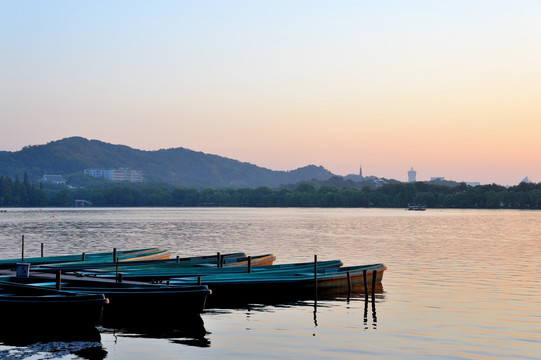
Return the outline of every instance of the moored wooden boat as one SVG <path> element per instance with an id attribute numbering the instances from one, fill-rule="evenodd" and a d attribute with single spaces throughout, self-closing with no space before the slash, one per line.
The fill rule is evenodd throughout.
<path id="1" fill-rule="evenodd" d="M 157 249 L 162 252 L 167 252 L 167 259 L 160 258 L 138 257 L 120 257 L 118 262 L 111 259 L 99 260 L 101 259 L 87 261 L 79 259 L 78 261 L 70 262 L 44 264 L 37 266 L 33 266 L 33 270 L 48 272 L 60 270 L 73 272 L 78 271 L 116 271 L 116 268 L 125 268 L 145 266 L 162 266 L 169 264 L 176 267 L 179 266 L 200 266 L 217 267 L 218 262 L 217 258 L 219 257 L 222 264 L 234 264 L 240 259 L 244 260 L 247 254 L 241 253 L 233 253 L 221 255 L 212 255 L 169 259 L 171 252 Z M 261 260 L 261 262 L 275 261 L 271 257 Z M 160 252 L 154 256 L 162 256 Z"/>
<path id="2" fill-rule="evenodd" d="M 175 278 L 170 279 L 171 284 L 178 285 L 182 284 L 186 285 L 200 282 L 209 286 L 213 292 L 212 302 L 223 300 L 236 299 L 243 297 L 249 299 L 265 297 L 279 297 L 285 295 L 292 296 L 316 289 L 316 283 L 318 289 L 343 288 L 364 285 L 364 281 L 371 286 L 373 281 L 380 283 L 387 268 L 383 263 L 367 265 L 320 269 L 316 272 L 307 270 L 280 274 L 279 272 L 271 273 L 258 273 L 226 274 L 197 278 L 193 277 Z"/>
<path id="3" fill-rule="evenodd" d="M 272 265 L 276 259 L 276 256 L 273 254 L 266 254 L 262 255 L 247 257 L 246 256 L 234 259 L 228 259 L 221 264 L 220 263 L 220 267 L 247 267 L 250 261 L 251 266 L 259 266 Z"/>
<path id="4" fill-rule="evenodd" d="M 17 263 L 24 261 L 33 265 L 58 264 L 63 263 L 80 262 L 83 258 L 87 262 L 114 262 L 115 256 L 118 257 L 119 261 L 133 261 L 137 259 L 141 260 L 146 259 L 155 259 L 159 258 L 170 257 L 171 253 L 168 251 L 162 250 L 158 248 L 146 248 L 144 249 L 139 249 L 118 251 L 91 253 L 84 253 L 78 254 L 41 257 L 26 257 L 6 259 L 0 259 L 0 268 L 11 268 L 15 267 Z"/>
<path id="5" fill-rule="evenodd" d="M 104 312 L 104 318 L 120 317 L 127 314 L 131 316 L 135 314 L 141 318 L 147 316 L 154 317 L 157 309 L 167 312 L 169 316 L 192 314 L 199 314 L 203 311 L 207 296 L 211 293 L 207 285 L 185 285 L 171 286 L 156 284 L 125 282 L 120 283 L 113 281 L 77 278 L 64 275 L 59 283 L 50 276 L 34 276 L 28 277 L 0 276 L 0 286 L 6 285 L 14 287 L 19 286 L 48 290 L 60 287 L 65 292 L 71 292 L 81 294 L 102 294 L 109 299 L 109 304 Z"/>
<path id="6" fill-rule="evenodd" d="M 168 250 L 163 250 L 158 248 L 142 252 L 124 254 L 116 257 L 116 261 L 112 259 L 115 257 L 100 258 L 92 260 L 87 260 L 85 255 L 84 260 L 80 259 L 76 261 L 55 263 L 50 263 L 33 266 L 34 269 L 40 269 L 60 270 L 67 271 L 77 269 L 84 267 L 95 267 L 112 266 L 116 264 L 135 262 L 157 261 L 167 259 L 171 256 L 171 252 Z"/>
<path id="7" fill-rule="evenodd" d="M 271 265 L 254 266 L 250 268 L 247 266 L 231 266 L 222 268 L 205 266 L 177 266 L 174 264 L 156 264 L 150 263 L 137 266 L 128 266 L 122 267 L 119 271 L 124 279 L 140 281 L 158 281 L 178 277 L 202 276 L 243 273 L 251 272 L 256 273 L 264 273 L 269 274 L 275 272 L 279 272 L 282 274 L 289 272 L 295 273 L 301 271 L 308 271 L 314 268 L 314 262 L 306 262 L 302 263 L 291 263 Z M 77 275 L 101 278 L 117 278 L 116 269 L 109 268 L 107 269 L 97 269 L 77 272 Z M 340 260 L 328 260 L 326 261 L 318 261 L 317 265 L 318 269 L 331 268 L 337 268 L 343 265 Z"/>
<path id="8" fill-rule="evenodd" d="M 68 327 L 75 328 L 94 326 L 100 322 L 103 309 L 108 301 L 103 294 L 67 292 L 18 284 L 0 283 L 0 315 L 3 327 L 9 327 L 20 329 L 25 327 L 55 329 Z"/>

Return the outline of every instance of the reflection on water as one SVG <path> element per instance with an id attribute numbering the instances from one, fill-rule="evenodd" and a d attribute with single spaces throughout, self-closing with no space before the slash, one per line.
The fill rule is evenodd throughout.
<path id="1" fill-rule="evenodd" d="M 336 301 L 345 300 L 347 304 L 354 300 L 364 302 L 364 311 L 363 324 L 365 329 L 369 329 L 369 320 L 368 315 L 369 303 L 371 308 L 371 319 L 372 329 L 377 329 L 376 300 L 377 297 L 379 302 L 385 299 L 382 283 L 378 282 L 374 287 L 366 287 L 361 284 L 354 285 L 350 288 L 340 287 L 319 290 L 316 298 L 314 301 L 314 322 L 317 327 L 317 308 L 318 300 L 334 300 Z"/>
<path id="2" fill-rule="evenodd" d="M 248 300 L 243 301 L 242 299 L 236 298 L 230 301 L 222 301 L 215 303 L 204 311 L 204 315 L 219 316 L 233 311 L 238 312 L 243 312 L 247 314 L 262 313 L 272 313 L 279 309 L 312 308 L 313 320 L 314 327 L 318 327 L 318 310 L 345 306 L 349 306 L 354 303 L 364 303 L 364 313 L 362 319 L 362 323 L 365 329 L 369 329 L 369 324 L 374 331 L 377 327 L 377 322 L 376 303 L 385 301 L 385 295 L 382 283 L 377 283 L 373 292 L 371 288 L 366 291 L 362 284 L 356 284 L 350 288 L 346 287 L 339 287 L 318 289 L 310 294 L 308 293 L 300 293 L 304 295 L 300 298 L 298 293 L 293 296 L 286 294 L 277 295 L 270 298 L 260 297 L 255 303 L 253 296 Z M 368 312 L 370 307 L 371 313 L 370 319 Z M 358 320 L 361 321 L 361 315 Z"/>
<path id="3" fill-rule="evenodd" d="M 108 323 L 104 323 L 101 329 L 102 333 L 106 333 L 111 334 L 115 337 L 157 339 L 167 339 L 172 343 L 200 347 L 210 347 L 210 341 L 206 337 L 208 333 L 205 328 L 203 320 L 200 315 L 188 316 L 176 319 L 168 317 L 163 319 L 162 314 L 157 313 L 154 321 L 141 321 L 135 316 L 131 321 L 126 320 Z"/>
<path id="4" fill-rule="evenodd" d="M 363 290 L 329 296 L 318 292 L 317 304 L 313 295 L 305 298 L 230 304 L 209 308 L 202 313 L 206 335 L 181 334 L 168 330 L 161 333 L 142 329 L 101 328 L 103 350 L 121 359 L 176 358 L 180 348 L 185 358 L 344 358 L 397 359 L 408 358 L 487 359 L 491 358 L 522 359 L 538 359 L 541 340 L 539 302 L 541 295 L 541 212 L 506 210 L 431 210 L 416 212 L 388 209 L 297 209 L 188 208 L 178 209 L 14 209 L 0 215 L 0 246 L 2 259 L 20 256 L 21 235 L 25 235 L 26 256 L 40 256 L 40 243 L 44 243 L 45 255 L 119 250 L 155 246 L 170 250 L 180 257 L 242 251 L 252 255 L 274 253 L 280 263 L 311 261 L 316 253 L 321 260 L 341 259 L 346 266 L 384 262 L 388 267 L 383 279 L 385 290 L 366 297 Z M 113 331 L 117 337 L 125 341 L 114 342 Z"/>
<path id="5" fill-rule="evenodd" d="M 70 354 L 79 356 L 81 358 L 91 360 L 101 360 L 106 358 L 108 352 L 102 348 L 100 332 L 95 327 L 71 329 L 60 330 L 56 328 L 52 332 L 42 327 L 37 330 L 30 323 L 27 328 L 18 330 L 8 329 L 2 328 L 0 335 L 0 341 L 5 349 L 0 349 L 0 359 L 11 359 L 15 360 L 31 358 L 35 358 L 37 354 L 44 353 L 51 353 L 46 358 L 59 358 Z"/>

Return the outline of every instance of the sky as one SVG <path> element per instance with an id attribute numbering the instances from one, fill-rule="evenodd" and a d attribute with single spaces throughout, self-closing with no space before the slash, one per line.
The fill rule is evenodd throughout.
<path id="1" fill-rule="evenodd" d="M 56 1 L 0 0 L 0 151 L 20 151 L 24 146 L 44 144 L 74 135 L 143 150 L 154 150 L 179 147 L 227 157 L 275 170 L 291 170 L 311 164 L 322 166 L 338 175 L 357 174 L 362 165 L 363 174 L 406 181 L 408 169 L 415 168 L 418 181 L 440 176 L 448 180 L 516 185 L 525 177 L 541 183 L 541 0 L 366 1 L 269 0 L 171 1 Z"/>

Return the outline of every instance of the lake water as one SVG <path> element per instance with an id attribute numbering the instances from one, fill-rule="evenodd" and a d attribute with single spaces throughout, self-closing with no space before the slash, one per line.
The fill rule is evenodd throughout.
<path id="1" fill-rule="evenodd" d="M 340 259 L 347 265 L 382 262 L 389 266 L 373 303 L 360 294 L 330 298 L 270 305 L 253 304 L 237 308 L 207 309 L 201 316 L 206 334 L 193 336 L 189 330 L 166 329 L 151 331 L 98 328 L 97 336 L 90 339 L 60 339 L 54 342 L 21 343 L 6 341 L 0 347 L 0 358 L 23 359 L 213 359 L 217 358 L 272 359 L 292 358 L 331 359 L 539 359 L 541 355 L 541 211 L 433 210 L 414 212 L 401 209 L 262 209 L 227 208 L 140 208 L 132 209 L 12 209 L 0 214 L 0 258 L 20 257 L 21 236 L 25 234 L 25 256 L 40 256 L 40 244 L 44 243 L 45 255 L 97 252 L 158 246 L 182 257 L 242 251 L 251 255 L 273 253 L 278 257 L 276 263 L 312 261 L 315 253 L 319 260 Z"/>

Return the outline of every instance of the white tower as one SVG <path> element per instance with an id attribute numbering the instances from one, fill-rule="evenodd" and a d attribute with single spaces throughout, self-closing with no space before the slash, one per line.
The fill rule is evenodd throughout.
<path id="1" fill-rule="evenodd" d="M 408 171 L 408 182 L 416 182 L 416 172 L 413 168 L 412 166 L 410 171 Z"/>

